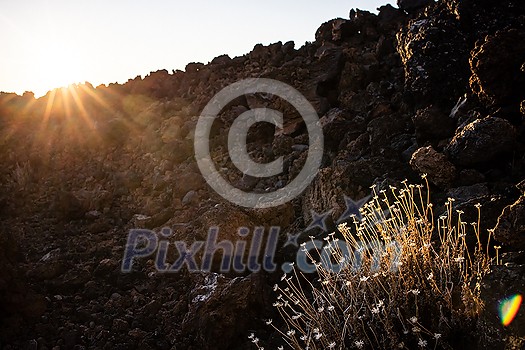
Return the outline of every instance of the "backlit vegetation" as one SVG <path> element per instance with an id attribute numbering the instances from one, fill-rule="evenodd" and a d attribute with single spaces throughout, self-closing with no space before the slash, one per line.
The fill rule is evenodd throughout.
<path id="1" fill-rule="evenodd" d="M 458 333 L 467 334 L 472 330 L 473 322 L 484 306 L 480 299 L 480 281 L 489 268 L 488 243 L 480 241 L 479 222 L 467 223 L 462 220 L 462 212 L 454 210 L 454 199 L 449 199 L 446 204 L 446 213 L 435 218 L 427 186 L 405 184 L 401 189 L 391 187 L 389 191 L 374 191 L 375 197 L 362 208 L 362 220 L 354 219 L 353 225 L 341 224 L 338 232 L 327 235 L 324 249 L 330 249 L 331 264 L 337 263 L 342 269 L 328 269 L 329 263 L 319 258 L 321 251 L 310 250 L 307 255 L 316 266 L 317 278 L 303 275 L 296 267 L 292 273 L 282 277 L 282 282 L 274 287 L 278 296 L 275 305 L 285 322 L 285 328 L 275 326 L 289 347 L 297 349 L 377 349 L 454 348 L 458 346 Z M 351 249 L 344 249 L 340 243 L 345 243 Z M 477 205 L 479 219 L 481 205 Z"/>

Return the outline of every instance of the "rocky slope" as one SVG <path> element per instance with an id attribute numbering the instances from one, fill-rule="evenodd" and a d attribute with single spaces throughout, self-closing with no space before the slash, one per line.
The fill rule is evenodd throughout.
<path id="1" fill-rule="evenodd" d="M 1 185 L 0 198 L 0 347 L 8 349 L 244 349 L 251 345 L 247 337 L 253 330 L 270 348 L 280 336 L 264 325 L 263 319 L 274 316 L 272 286 L 281 274 L 264 272 L 237 274 L 196 273 L 158 274 L 151 260 L 139 260 L 129 275 L 120 270 L 128 229 L 139 227 L 157 230 L 166 226 L 174 228 L 176 239 L 191 242 L 204 239 L 209 227 L 220 225 L 219 239 L 238 239 L 237 227 L 280 226 L 282 235 L 277 256 L 278 263 L 286 261 L 294 251 L 283 247 L 285 233 L 296 233 L 310 225 L 312 209 L 319 213 L 332 209 L 333 223 L 345 209 L 344 195 L 357 199 L 368 196 L 371 184 L 386 186 L 427 173 L 435 204 L 443 203 L 448 196 L 456 198 L 456 206 L 474 218 L 473 203 L 482 203 L 483 230 L 495 228 L 494 235 L 510 265 L 496 268 L 482 284 L 487 309 L 466 348 L 500 348 L 525 345 L 524 311 L 509 328 L 500 327 L 495 308 L 499 297 L 525 290 L 524 244 L 525 112 L 525 3 L 518 1 L 461 0 L 421 1 L 399 1 L 400 9 L 383 5 L 377 15 L 358 10 L 319 26 L 314 41 L 296 49 L 294 42 L 256 45 L 250 53 L 240 57 L 219 56 L 207 64 L 190 63 L 184 71 L 160 71 L 119 84 L 95 87 L 86 84 L 67 90 L 56 90 L 37 100 L 31 95 L 0 94 Z M 193 132 L 200 112 L 213 95 L 226 86 L 247 77 L 272 78 L 294 86 L 311 102 L 321 119 L 325 141 L 323 165 L 314 181 L 301 196 L 281 207 L 252 211 L 226 202 L 205 184 L 193 156 Z M 306 128 L 294 110 L 277 98 L 254 94 L 235 99 L 221 114 L 211 133 L 212 157 L 225 176 L 240 189 L 268 192 L 285 185 L 300 172 L 308 151 Z M 261 163 L 284 155 L 285 172 L 276 177 L 258 180 L 235 171 L 227 154 L 227 131 L 235 117 L 247 109 L 265 106 L 285 111 L 283 130 L 258 123 L 248 137 L 251 156 Z"/>

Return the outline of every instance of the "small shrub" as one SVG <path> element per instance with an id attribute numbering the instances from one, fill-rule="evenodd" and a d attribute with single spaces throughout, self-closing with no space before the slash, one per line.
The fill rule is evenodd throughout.
<path id="1" fill-rule="evenodd" d="M 461 217 L 462 212 L 453 210 L 453 198 L 446 202 L 446 214 L 435 219 L 426 185 L 407 185 L 405 181 L 401 190 L 391 187 L 389 192 L 373 188 L 375 197 L 362 208 L 362 221 L 355 218 L 352 228 L 343 223 L 339 227 L 340 235 L 334 233 L 327 235 L 324 249 L 330 249 L 331 262 L 341 263 L 341 270 L 327 269 L 328 262 L 320 259 L 321 251 L 310 250 L 307 255 L 315 265 L 318 279 L 311 281 L 297 269 L 282 278 L 283 284 L 273 287 L 279 294 L 275 306 L 285 322 L 286 330 L 275 326 L 290 347 L 296 349 L 379 349 L 454 348 L 458 332 L 467 333 L 472 330 L 473 322 L 483 307 L 480 297 L 480 280 L 488 272 L 490 261 L 485 245 L 480 241 L 479 223 L 480 207 L 478 203 L 478 222 L 466 224 Z M 475 247 L 467 247 L 467 234 L 475 237 Z M 351 249 L 341 248 L 341 241 Z"/>
<path id="2" fill-rule="evenodd" d="M 16 189 L 21 191 L 26 190 L 29 184 L 33 181 L 31 165 L 27 162 L 23 162 L 21 166 L 18 162 L 12 172 L 11 177 L 12 186 Z"/>

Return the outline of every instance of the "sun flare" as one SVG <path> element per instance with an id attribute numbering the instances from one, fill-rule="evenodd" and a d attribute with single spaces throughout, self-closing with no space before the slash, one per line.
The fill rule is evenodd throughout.
<path id="1" fill-rule="evenodd" d="M 81 56 L 67 48 L 65 43 L 61 45 L 53 44 L 55 45 L 47 44 L 40 52 L 39 58 L 36 63 L 38 67 L 38 75 L 34 77 L 33 91 L 37 97 L 44 95 L 49 91 L 56 88 L 67 87 L 75 83 L 84 82 L 85 78 L 84 71 L 85 64 Z"/>

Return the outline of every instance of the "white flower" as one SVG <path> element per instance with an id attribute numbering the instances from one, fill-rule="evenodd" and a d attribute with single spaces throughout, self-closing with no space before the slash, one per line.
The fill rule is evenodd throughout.
<path id="1" fill-rule="evenodd" d="M 318 340 L 322 337 L 322 333 L 316 333 L 315 335 L 314 333 L 314 337 L 317 341 Z"/>
<path id="2" fill-rule="evenodd" d="M 284 350 L 284 347 L 282 346 L 280 346 L 276 349 L 280 350 Z"/>
<path id="3" fill-rule="evenodd" d="M 324 311 L 324 307 L 319 307 L 318 310 L 319 314 L 320 313 Z"/>
<path id="4" fill-rule="evenodd" d="M 413 327 L 412 330 L 413 333 L 418 333 L 422 330 L 418 327 Z"/>
<path id="5" fill-rule="evenodd" d="M 247 337 L 250 339 L 254 339 L 255 337 L 254 333 L 252 333 Z"/>
<path id="6" fill-rule="evenodd" d="M 358 349 L 362 349 L 364 345 L 364 341 L 360 340 L 356 341 L 355 340 L 354 344 Z"/>
<path id="7" fill-rule="evenodd" d="M 433 335 L 436 340 L 440 339 L 441 338 L 441 334 L 437 333 L 433 333 L 435 334 Z"/>
<path id="8" fill-rule="evenodd" d="M 361 282 L 366 282 L 369 278 L 369 276 L 362 276 L 360 279 Z"/>
<path id="9" fill-rule="evenodd" d="M 464 257 L 457 257 L 453 259 L 455 260 L 454 261 L 457 263 L 461 263 L 464 259 Z"/>
<path id="10" fill-rule="evenodd" d="M 256 344 L 259 342 L 259 338 L 253 338 L 252 341 L 255 345 Z"/>
<path id="11" fill-rule="evenodd" d="M 418 320 L 417 317 L 414 316 L 409 319 L 411 323 L 417 323 Z"/>
<path id="12" fill-rule="evenodd" d="M 279 287 L 278 286 L 276 283 L 273 287 L 273 291 L 277 291 Z"/>
<path id="13" fill-rule="evenodd" d="M 427 280 L 432 280 L 434 276 L 432 272 L 427 276 Z"/>
<path id="14" fill-rule="evenodd" d="M 336 343 L 335 342 L 331 342 L 330 344 L 329 342 L 328 348 L 331 349 L 335 347 L 336 345 Z"/>
<path id="15" fill-rule="evenodd" d="M 295 335 L 295 330 L 291 329 L 293 330 L 289 330 L 287 333 L 288 337 L 289 335 L 290 337 Z"/>
<path id="16" fill-rule="evenodd" d="M 418 289 L 414 289 L 409 291 L 411 292 L 411 293 L 416 296 L 420 294 L 420 291 Z"/>
<path id="17" fill-rule="evenodd" d="M 327 310 L 329 311 L 333 311 L 335 309 L 334 306 L 330 305 L 331 306 L 328 306 Z"/>
<path id="18" fill-rule="evenodd" d="M 265 325 L 270 325 L 272 323 L 272 319 L 268 319 L 265 323 L 267 324 Z"/>
<path id="19" fill-rule="evenodd" d="M 418 344 L 420 347 L 426 347 L 427 343 L 428 342 L 422 339 L 419 339 Z"/>
<path id="20" fill-rule="evenodd" d="M 379 312 L 379 308 L 372 308 L 371 310 L 372 314 L 378 314 Z"/>

